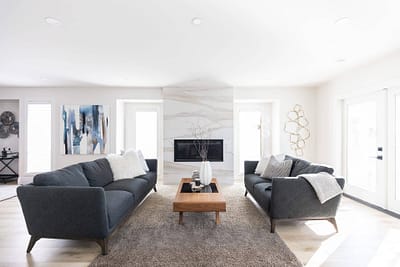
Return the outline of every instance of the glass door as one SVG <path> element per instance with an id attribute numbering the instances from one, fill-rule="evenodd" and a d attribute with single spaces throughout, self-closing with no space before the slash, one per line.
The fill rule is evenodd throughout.
<path id="1" fill-rule="evenodd" d="M 244 169 L 244 160 L 259 160 L 262 156 L 271 154 L 272 150 L 272 110 L 271 103 L 237 103 L 235 106 L 235 129 L 237 153 L 235 153 L 235 173 L 239 175 L 243 173 Z"/>
<path id="2" fill-rule="evenodd" d="M 386 192 L 385 163 L 386 159 L 384 154 L 385 130 L 385 116 L 383 107 L 384 101 L 384 92 L 380 92 L 365 96 L 345 100 L 345 147 L 345 171 L 347 180 L 347 184 L 345 190 L 348 194 L 382 207 L 385 207 Z"/>
<path id="3" fill-rule="evenodd" d="M 145 158 L 159 158 L 159 149 L 160 131 L 159 127 L 160 115 L 160 105 L 152 103 L 131 103 L 127 102 L 124 107 L 124 131 L 123 146 L 124 150 L 131 149 L 141 150 Z"/>
<path id="4" fill-rule="evenodd" d="M 239 114 L 239 122 L 240 126 L 239 131 L 239 141 L 240 169 L 240 173 L 242 173 L 244 169 L 244 160 L 259 160 L 261 156 L 261 112 L 257 111 L 240 111 Z"/>

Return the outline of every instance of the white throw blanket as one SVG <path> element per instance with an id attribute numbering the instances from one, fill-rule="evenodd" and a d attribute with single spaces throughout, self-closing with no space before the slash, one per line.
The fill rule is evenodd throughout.
<path id="1" fill-rule="evenodd" d="M 335 179 L 335 177 L 328 173 L 324 172 L 319 172 L 321 173 L 305 174 L 300 175 L 297 177 L 301 177 L 307 180 L 311 185 L 313 187 L 316 194 L 321 203 L 322 204 L 331 199 L 342 193 L 342 189 Z"/>

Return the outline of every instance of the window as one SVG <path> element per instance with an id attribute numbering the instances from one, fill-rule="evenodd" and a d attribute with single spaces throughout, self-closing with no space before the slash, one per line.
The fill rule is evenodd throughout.
<path id="1" fill-rule="evenodd" d="M 49 171 L 51 170 L 51 104 L 43 104 L 45 103 L 35 104 L 32 103 L 27 105 L 27 172 L 31 173 Z"/>

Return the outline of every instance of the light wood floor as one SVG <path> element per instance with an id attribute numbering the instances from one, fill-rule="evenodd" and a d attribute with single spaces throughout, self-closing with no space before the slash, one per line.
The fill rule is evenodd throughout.
<path id="1" fill-rule="evenodd" d="M 400 266 L 400 220 L 365 206 L 347 198 L 343 198 L 337 217 L 340 233 L 336 234 L 331 224 L 325 221 L 292 222 L 278 223 L 277 232 L 302 263 L 309 266 Z M 98 245 L 93 242 L 43 239 L 38 241 L 30 255 L 25 253 L 29 238 L 19 203 L 16 197 L 8 200 L 0 202 L 0 267 L 7 266 L 70 266 L 74 267 L 81 266 L 87 266 L 100 252 Z M 176 186 L 170 186 L 172 190 L 176 190 Z"/>

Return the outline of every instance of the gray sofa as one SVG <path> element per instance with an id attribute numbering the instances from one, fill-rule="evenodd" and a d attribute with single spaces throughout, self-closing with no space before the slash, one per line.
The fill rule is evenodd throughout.
<path id="1" fill-rule="evenodd" d="M 266 212 L 269 216 L 271 225 L 270 229 L 271 233 L 275 232 L 275 225 L 278 220 L 311 220 L 322 219 L 327 220 L 332 223 L 338 232 L 338 229 L 335 218 L 337 209 L 341 199 L 341 195 L 335 197 L 322 204 L 320 202 L 310 184 L 304 178 L 295 179 L 277 178 L 269 179 L 261 178 L 260 175 L 254 174 L 258 161 L 244 161 L 244 183 L 246 188 L 245 197 L 249 192 L 257 202 Z M 327 166 L 313 164 L 304 160 L 286 155 L 284 159 L 289 159 L 293 161 L 289 177 L 295 177 L 301 174 L 310 173 L 326 172 L 333 174 L 334 170 Z M 335 178 L 339 184 L 343 189 L 345 181 L 343 178 Z"/>
<path id="2" fill-rule="evenodd" d="M 146 159 L 150 171 L 144 175 L 138 176 L 133 179 L 122 179 L 114 181 L 112 171 L 107 159 L 103 158 L 92 161 L 76 164 L 55 171 L 39 174 L 35 176 L 32 184 L 19 186 L 16 191 L 23 211 L 28 231 L 31 237 L 27 250 L 29 254 L 36 241 L 42 238 L 83 239 L 94 240 L 101 246 L 103 255 L 107 254 L 108 237 L 117 227 L 146 196 L 153 189 L 156 193 L 157 171 L 157 159 Z"/>

